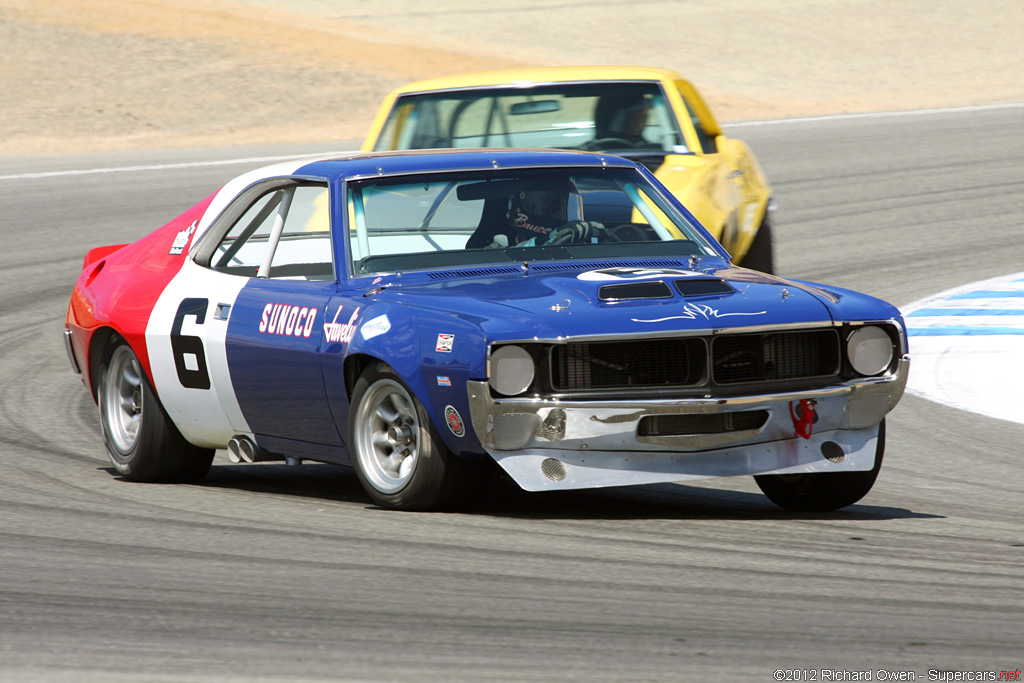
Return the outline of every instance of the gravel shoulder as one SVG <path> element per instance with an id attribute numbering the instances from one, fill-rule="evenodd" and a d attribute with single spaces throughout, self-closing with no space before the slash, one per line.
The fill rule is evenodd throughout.
<path id="1" fill-rule="evenodd" d="M 361 139 L 383 94 L 405 81 L 442 74 L 525 65 L 626 63 L 664 66 L 680 71 L 700 88 L 721 120 L 730 121 L 838 113 L 947 107 L 1024 101 L 1024 5 L 1014 0 L 949 1 L 823 0 L 779 4 L 770 0 L 693 0 L 687 3 L 602 1 L 578 2 L 493 0 L 485 6 L 466 0 L 426 4 L 402 0 L 367 2 L 317 0 L 0 0 L 0 81 L 5 86 L 0 116 L 0 157 L 15 157 L 140 149 L 345 141 Z"/>

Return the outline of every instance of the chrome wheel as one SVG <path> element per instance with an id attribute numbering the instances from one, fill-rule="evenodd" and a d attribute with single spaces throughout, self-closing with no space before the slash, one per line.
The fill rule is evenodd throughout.
<path id="1" fill-rule="evenodd" d="M 198 447 L 185 440 L 162 407 L 145 374 L 137 357 L 125 340 L 117 335 L 112 335 L 104 350 L 97 374 L 97 396 L 104 443 L 112 464 L 118 474 L 131 481 L 156 482 L 198 482 L 207 474 L 212 462 L 215 450 Z"/>
<path id="2" fill-rule="evenodd" d="M 421 451 L 421 431 L 415 402 L 403 385 L 393 379 L 383 378 L 373 383 L 366 391 L 356 409 L 354 438 L 356 454 L 362 471 L 371 485 L 381 493 L 393 493 L 405 487 L 414 475 Z"/>
<path id="3" fill-rule="evenodd" d="M 111 444 L 123 455 L 129 455 L 136 445 L 143 418 L 144 402 L 143 380 L 141 368 L 135 356 L 128 346 L 119 346 L 112 355 L 106 368 L 100 388 L 102 417 Z"/>

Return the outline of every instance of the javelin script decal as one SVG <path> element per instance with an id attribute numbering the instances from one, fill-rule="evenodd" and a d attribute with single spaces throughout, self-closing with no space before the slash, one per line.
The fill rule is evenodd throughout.
<path id="1" fill-rule="evenodd" d="M 748 316 L 763 315 L 768 311 L 750 312 L 718 313 L 719 311 L 707 305 L 692 304 L 688 303 L 683 308 L 685 314 L 650 320 L 632 319 L 632 322 L 653 323 L 676 319 L 683 319 L 694 320 L 700 317 L 708 320 L 734 316 Z"/>

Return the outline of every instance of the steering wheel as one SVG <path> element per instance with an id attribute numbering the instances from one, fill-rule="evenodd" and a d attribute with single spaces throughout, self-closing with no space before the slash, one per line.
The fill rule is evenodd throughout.
<path id="1" fill-rule="evenodd" d="M 561 245 L 590 244 L 592 238 L 596 238 L 598 243 L 613 242 L 622 242 L 620 238 L 607 230 L 602 223 L 591 221 L 569 221 L 553 231 L 544 245 Z"/>
<path id="2" fill-rule="evenodd" d="M 657 234 L 650 225 L 643 223 L 622 223 L 605 227 L 604 233 L 611 239 L 607 241 L 631 242 L 654 241 L 659 241 L 660 239 Z"/>
<path id="3" fill-rule="evenodd" d="M 623 147 L 631 148 L 635 147 L 635 143 L 624 138 L 614 137 L 607 137 L 603 138 L 599 138 L 586 142 L 581 145 L 581 149 L 588 151 L 602 150 L 606 148 Z"/>

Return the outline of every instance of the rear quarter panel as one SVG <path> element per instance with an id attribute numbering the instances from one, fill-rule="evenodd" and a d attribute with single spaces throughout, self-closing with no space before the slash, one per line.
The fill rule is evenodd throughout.
<path id="1" fill-rule="evenodd" d="M 108 335 L 94 336 L 101 330 L 114 331 L 126 340 L 137 356 L 151 383 L 153 378 L 145 340 L 145 331 L 151 314 L 159 296 L 184 263 L 195 235 L 188 230 L 202 218 L 215 195 L 211 195 L 162 227 L 141 239 L 86 265 L 79 277 L 71 296 L 66 324 L 72 333 L 72 346 L 83 372 L 83 380 L 94 394 L 93 375 L 104 343 Z M 179 235 L 188 233 L 180 253 L 170 253 Z"/>

